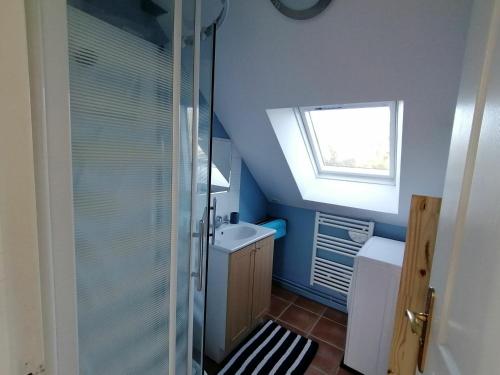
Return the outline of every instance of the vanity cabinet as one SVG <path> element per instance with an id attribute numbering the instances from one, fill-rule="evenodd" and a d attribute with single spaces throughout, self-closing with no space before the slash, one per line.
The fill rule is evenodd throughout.
<path id="1" fill-rule="evenodd" d="M 254 254 L 254 264 L 252 300 L 252 328 L 261 321 L 265 313 L 269 310 L 270 304 L 272 281 L 273 255 L 274 243 L 274 237 L 270 236 L 258 242 Z"/>
<path id="2" fill-rule="evenodd" d="M 234 252 L 228 253 L 214 248 L 210 252 L 207 279 L 207 305 L 206 330 L 206 354 L 216 362 L 221 362 L 262 320 L 269 308 L 271 295 L 274 237 L 271 235 Z"/>
<path id="3" fill-rule="evenodd" d="M 225 347 L 229 348 L 233 347 L 245 337 L 251 329 L 252 323 L 253 286 L 255 270 L 255 254 L 256 250 L 255 243 L 229 255 L 229 270 L 227 312 L 226 330 L 227 330 Z"/>

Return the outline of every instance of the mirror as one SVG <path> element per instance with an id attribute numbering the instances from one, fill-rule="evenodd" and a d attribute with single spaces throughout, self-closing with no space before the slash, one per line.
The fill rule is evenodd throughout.
<path id="1" fill-rule="evenodd" d="M 211 193 L 226 192 L 230 190 L 231 164 L 232 157 L 231 152 L 231 142 L 229 139 L 217 138 L 212 138 L 212 156 L 211 179 Z"/>

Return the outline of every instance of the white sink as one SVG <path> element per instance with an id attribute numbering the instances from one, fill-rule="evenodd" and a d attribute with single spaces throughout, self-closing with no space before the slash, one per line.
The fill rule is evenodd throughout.
<path id="1" fill-rule="evenodd" d="M 224 242 L 225 241 L 233 241 L 244 240 L 251 237 L 255 236 L 257 234 L 257 230 L 255 228 L 245 225 L 241 225 L 233 225 L 226 228 L 222 228 L 218 233 L 219 235 L 219 239 Z"/>
<path id="2" fill-rule="evenodd" d="M 244 222 L 240 222 L 239 224 L 228 224 L 220 226 L 215 232 L 215 243 L 213 246 L 214 249 L 226 252 L 231 252 L 236 251 L 254 242 L 274 234 L 277 232 L 273 229 L 268 228 Z"/>

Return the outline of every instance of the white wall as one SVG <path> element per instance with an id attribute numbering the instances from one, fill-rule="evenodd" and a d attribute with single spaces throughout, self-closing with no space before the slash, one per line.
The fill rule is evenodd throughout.
<path id="1" fill-rule="evenodd" d="M 251 1 L 231 0 L 228 17 L 218 33 L 216 56 L 215 94 L 215 110 L 252 173 L 269 200 L 295 206 L 360 217 L 367 217 L 394 224 L 406 224 L 412 193 L 440 196 L 442 192 L 453 118 L 462 63 L 471 0 L 336 0 L 318 17 L 305 21 L 296 21 L 283 17 L 268 0 Z M 404 99 L 405 105 L 402 156 L 400 210 L 398 215 L 377 213 L 303 201 L 265 113 L 265 109 L 309 105 L 379 101 Z"/>
<path id="2" fill-rule="evenodd" d="M 0 374 L 24 375 L 30 372 L 37 374 L 43 359 L 40 284 L 36 219 L 33 148 L 31 127 L 28 66 L 24 2 L 16 0 L 3 0 L 0 15 L 0 202 Z"/>

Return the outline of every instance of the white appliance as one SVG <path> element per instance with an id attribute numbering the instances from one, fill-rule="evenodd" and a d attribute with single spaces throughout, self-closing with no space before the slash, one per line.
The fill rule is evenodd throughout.
<path id="1" fill-rule="evenodd" d="M 344 363 L 348 366 L 366 375 L 386 375 L 387 371 L 393 330 L 393 325 L 401 272 L 404 254 L 405 243 L 397 241 L 374 236 L 369 239 L 361 249 L 355 258 L 354 265 L 354 271 L 347 306 L 349 315 Z"/>

